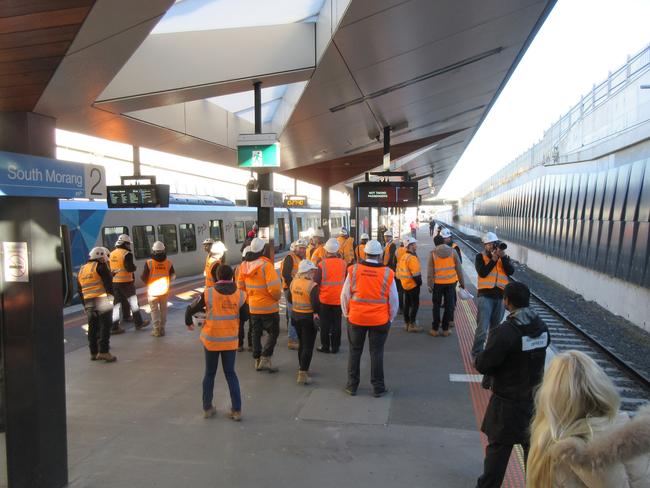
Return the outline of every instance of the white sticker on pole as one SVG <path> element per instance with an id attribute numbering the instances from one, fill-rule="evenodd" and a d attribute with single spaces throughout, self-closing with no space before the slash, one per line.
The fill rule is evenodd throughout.
<path id="1" fill-rule="evenodd" d="M 266 241 L 267 242 L 269 242 L 270 234 L 270 228 L 268 227 L 260 227 L 258 230 L 258 237 Z"/>
<path id="2" fill-rule="evenodd" d="M 273 208 L 274 206 L 274 198 L 273 191 L 267 190 L 261 190 L 260 193 L 260 207 L 265 208 Z"/>
<path id="3" fill-rule="evenodd" d="M 27 242 L 3 242 L 3 276 L 5 282 L 29 282 L 28 250 Z"/>

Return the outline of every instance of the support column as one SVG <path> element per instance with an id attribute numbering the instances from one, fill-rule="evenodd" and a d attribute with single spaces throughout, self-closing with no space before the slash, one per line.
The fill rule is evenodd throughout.
<path id="1" fill-rule="evenodd" d="M 350 236 L 354 239 L 355 245 L 359 243 L 358 234 L 358 228 L 359 228 L 356 195 L 353 188 L 350 197 L 350 212 L 349 216 L 350 222 L 349 221 L 350 230 L 349 228 Z"/>
<path id="2" fill-rule="evenodd" d="M 134 145 L 133 148 L 133 175 L 137 177 L 141 176 L 140 159 L 140 147 Z"/>
<path id="3" fill-rule="evenodd" d="M 11 152 L 51 158 L 56 158 L 55 119 L 47 116 L 29 112 L 0 112 L 0 150 Z"/>
<path id="4" fill-rule="evenodd" d="M 330 197 L 329 186 L 321 186 L 321 226 L 326 240 L 330 238 Z"/>

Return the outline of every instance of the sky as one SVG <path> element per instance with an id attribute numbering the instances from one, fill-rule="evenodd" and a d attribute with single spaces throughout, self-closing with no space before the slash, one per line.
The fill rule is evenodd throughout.
<path id="1" fill-rule="evenodd" d="M 597 84 L 603 82 L 610 71 L 614 71 L 625 63 L 628 55 L 633 55 L 650 44 L 650 0 L 558 0 L 556 4 L 504 89 L 440 192 L 439 197 L 452 199 L 462 197 L 540 140 L 544 132 Z"/>

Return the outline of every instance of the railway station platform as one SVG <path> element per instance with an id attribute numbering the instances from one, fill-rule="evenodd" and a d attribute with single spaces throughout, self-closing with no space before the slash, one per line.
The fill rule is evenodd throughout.
<path id="1" fill-rule="evenodd" d="M 482 469 L 484 436 L 478 431 L 489 396 L 469 360 L 476 310 L 472 302 L 459 301 L 453 334 L 446 338 L 426 335 L 431 321 L 431 298 L 423 286 L 419 321 L 426 333 L 407 334 L 398 315 L 384 350 L 386 383 L 392 393 L 382 398 L 372 398 L 369 382 L 369 354 L 365 348 L 362 365 L 362 382 L 356 398 L 345 395 L 348 343 L 344 336 L 341 350 L 337 355 L 314 352 L 311 386 L 296 385 L 297 353 L 287 349 L 286 323 L 281 310 L 281 334 L 273 359 L 279 373 L 255 372 L 250 352 L 238 353 L 237 370 L 241 385 L 243 421 L 237 424 L 226 417 L 230 402 L 222 372 L 218 370 L 215 391 L 216 418 L 204 420 L 201 408 L 201 384 L 204 362 L 197 331 L 189 332 L 184 325 L 184 310 L 193 292 L 200 291 L 200 280 L 178 284 L 170 306 L 166 337 L 154 338 L 147 329 L 111 337 L 111 348 L 119 360 L 113 364 L 90 362 L 82 322 L 76 313 L 66 316 L 66 369 L 70 487 L 183 487 L 187 486 L 288 487 L 473 487 Z M 519 456 L 514 452 L 504 487 L 524 487 L 523 472 Z M 424 267 L 433 242 L 423 227 L 419 233 L 418 254 Z M 473 256 L 463 260 L 469 282 L 473 282 Z"/>

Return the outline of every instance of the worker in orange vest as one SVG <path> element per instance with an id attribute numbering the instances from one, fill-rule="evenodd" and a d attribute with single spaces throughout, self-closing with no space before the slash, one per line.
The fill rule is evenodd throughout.
<path id="1" fill-rule="evenodd" d="M 365 260 L 365 247 L 369 239 L 369 235 L 366 233 L 362 233 L 360 237 L 360 242 L 355 250 L 355 256 L 356 262 L 360 262 Z"/>
<path id="2" fill-rule="evenodd" d="M 341 323 L 342 317 L 340 297 L 347 271 L 346 261 L 339 257 L 340 248 L 337 239 L 332 238 L 325 243 L 324 247 L 327 254 L 323 260 L 318 264 L 318 270 L 315 280 L 320 286 L 320 333 L 321 345 L 317 350 L 324 353 L 337 353 L 341 343 Z"/>
<path id="3" fill-rule="evenodd" d="M 509 282 L 509 278 L 514 272 L 514 267 L 509 257 L 505 252 L 507 245 L 499 240 L 496 234 L 488 231 L 482 238 L 484 251 L 476 256 L 475 267 L 478 275 L 477 292 L 477 326 L 471 354 L 473 359 L 483 350 L 487 335 L 489 330 L 499 325 L 505 312 L 505 306 L 503 300 L 503 291 Z"/>
<path id="4" fill-rule="evenodd" d="M 307 244 L 303 239 L 299 239 L 290 245 L 290 251 L 281 263 L 281 276 L 286 305 L 286 314 L 288 333 L 288 349 L 294 350 L 298 350 L 298 336 L 295 327 L 295 321 L 292 316 L 291 311 L 291 297 L 290 286 L 293 279 L 298 271 L 298 267 L 300 262 L 305 259 Z"/>
<path id="5" fill-rule="evenodd" d="M 397 274 L 404 292 L 404 314 L 405 328 L 407 332 L 421 332 L 423 329 L 416 322 L 417 313 L 419 308 L 419 302 L 420 288 L 422 284 L 421 269 L 419 260 L 416 253 L 417 247 L 417 242 L 414 238 L 410 237 L 404 240 L 405 247 L 399 249 L 404 249 L 407 251 L 402 253 L 397 265 Z"/>
<path id="6" fill-rule="evenodd" d="M 325 255 L 325 251 L 323 245 L 324 233 L 322 229 L 317 229 L 314 233 L 313 237 L 314 243 L 314 248 L 311 254 L 310 260 L 316 265 L 323 259 Z"/>
<path id="7" fill-rule="evenodd" d="M 113 324 L 111 331 L 112 334 L 119 334 L 124 332 L 124 329 L 119 326 L 120 320 L 125 317 L 130 309 L 134 319 L 136 330 L 140 330 L 149 324 L 149 320 L 144 320 L 140 311 L 134 283 L 135 282 L 134 273 L 137 269 L 131 249 L 131 238 L 126 234 L 121 234 L 118 238 L 115 245 L 115 249 L 110 253 L 109 260 L 111 272 L 113 276 L 113 284 L 114 300 L 112 320 Z"/>
<path id="8" fill-rule="evenodd" d="M 205 362 L 205 371 L 202 385 L 203 389 L 202 401 L 204 418 L 210 418 L 216 414 L 216 410 L 212 403 L 215 377 L 220 357 L 224 373 L 229 388 L 231 403 L 230 418 L 235 421 L 241 421 L 241 397 L 239 381 L 235 371 L 235 362 L 238 345 L 238 334 L 240 321 L 245 319 L 245 306 L 246 295 L 243 291 L 239 290 L 233 280 L 233 271 L 230 266 L 223 264 L 212 270 L 215 285 L 205 289 L 199 300 L 187 307 L 185 315 L 185 322 L 189 330 L 194 330 L 192 316 L 199 311 L 205 311 L 206 317 L 200 335 L 200 339 L 204 346 Z"/>
<path id="9" fill-rule="evenodd" d="M 204 270 L 205 283 L 205 287 L 209 287 L 214 286 L 215 283 L 213 278 L 214 274 L 212 271 L 222 263 L 224 254 L 227 250 L 222 241 L 214 241 L 210 248 L 210 251 L 206 259 Z"/>
<path id="10" fill-rule="evenodd" d="M 260 371 L 276 372 L 279 370 L 272 366 L 271 358 L 279 335 L 279 302 L 282 295 L 281 281 L 270 258 L 270 248 L 264 239 L 257 237 L 251 241 L 251 251 L 246 255 L 245 260 L 241 265 L 238 282 L 238 287 L 246 292 L 248 298 L 251 324 L 253 331 L 253 356 L 255 360 L 255 370 Z M 261 339 L 264 331 L 268 336 L 263 348 Z"/>
<path id="11" fill-rule="evenodd" d="M 152 250 L 151 259 L 147 260 L 141 277 L 142 281 L 147 284 L 148 292 L 148 300 L 153 325 L 152 336 L 157 337 L 163 337 L 165 334 L 165 327 L 167 320 L 167 305 L 171 281 L 175 280 L 175 272 L 172 262 L 167 257 L 164 244 L 160 241 L 155 241 L 152 246 Z"/>
<path id="12" fill-rule="evenodd" d="M 354 241 L 349 235 L 348 230 L 344 227 L 342 227 L 339 234 L 338 238 L 336 239 L 339 245 L 339 255 L 349 266 L 354 260 Z"/>
<path id="13" fill-rule="evenodd" d="M 100 247 L 95 247 L 90 251 L 87 263 L 81 266 L 77 278 L 78 292 L 86 313 L 88 324 L 88 342 L 92 361 L 101 360 L 108 362 L 114 362 L 118 359 L 109 352 L 110 346 L 110 334 L 112 310 L 112 305 L 108 296 L 112 292 L 112 277 L 107 263 L 108 255 L 107 249 Z"/>
<path id="14" fill-rule="evenodd" d="M 433 317 L 432 328 L 428 334 L 437 338 L 441 324 L 440 313 L 441 306 L 444 299 L 444 313 L 442 319 L 442 336 L 446 337 L 450 335 L 450 322 L 454 320 L 455 297 L 457 284 L 460 283 L 461 288 L 465 288 L 464 276 L 462 270 L 462 266 L 457 254 L 452 248 L 443 243 L 435 247 L 429 256 L 427 280 L 428 288 L 432 294 L 433 310 Z"/>
<path id="15" fill-rule="evenodd" d="M 248 303 L 248 297 L 246 297 L 246 301 L 244 306 L 245 312 L 244 316 L 247 317 L 239 321 L 240 323 L 238 341 L 238 352 L 244 352 L 244 338 L 247 337 L 247 350 L 251 353 L 253 349 L 252 344 L 252 328 L 249 321 L 248 335 L 245 332 L 245 322 L 250 318 Z M 234 282 L 239 283 L 239 272 L 241 268 L 241 264 L 235 268 L 234 275 Z M 246 246 L 242 251 L 242 257 L 241 261 L 244 262 L 246 256 L 250 251 L 250 246 Z"/>
<path id="16" fill-rule="evenodd" d="M 348 319 L 348 336 L 350 347 L 348 366 L 348 379 L 345 393 L 355 396 L 360 380 L 360 362 L 366 336 L 368 334 L 371 368 L 371 382 L 373 389 L 373 396 L 380 397 L 389 392 L 384 383 L 383 360 L 384 345 L 392 322 L 398 311 L 398 300 L 393 271 L 382 263 L 382 246 L 377 240 L 370 240 L 365 247 L 366 261 L 349 266 L 341 297 L 342 314 Z"/>
<path id="17" fill-rule="evenodd" d="M 297 376 L 297 383 L 307 385 L 311 383 L 311 379 L 308 374 L 313 354 L 313 350 L 317 333 L 317 323 L 319 316 L 319 286 L 313 279 L 317 268 L 310 260 L 302 260 L 299 265 L 298 273 L 292 281 L 290 286 L 292 315 L 294 319 L 299 339 L 298 357 L 299 361 L 299 370 Z"/>

